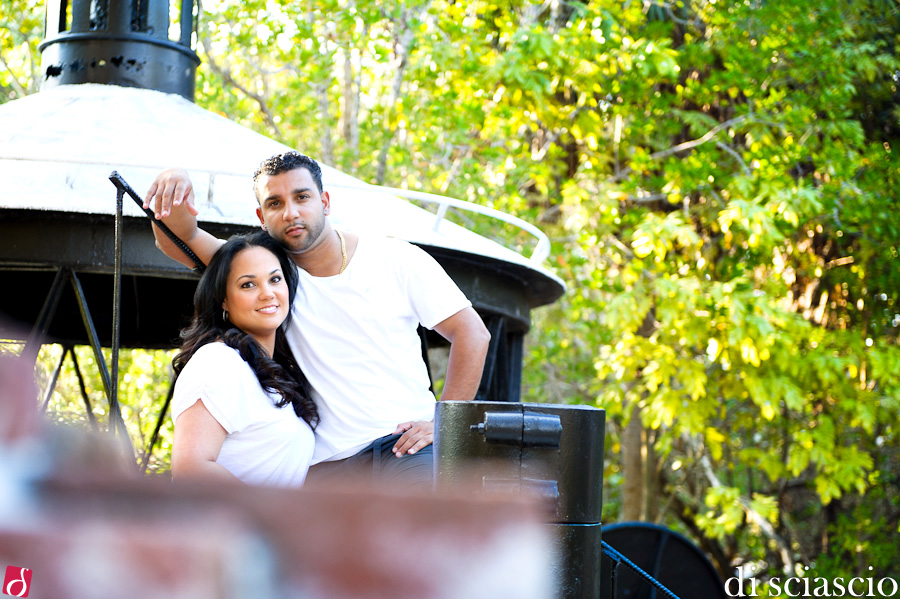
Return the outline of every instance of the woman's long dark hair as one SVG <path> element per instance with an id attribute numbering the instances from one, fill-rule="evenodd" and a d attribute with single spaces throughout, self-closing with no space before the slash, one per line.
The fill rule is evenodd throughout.
<path id="1" fill-rule="evenodd" d="M 237 350 L 253 371 L 264 389 L 280 394 L 282 400 L 275 405 L 282 407 L 291 404 L 296 414 L 314 428 L 319 420 L 318 411 L 312 397 L 311 386 L 293 357 L 284 333 L 291 320 L 291 307 L 295 299 L 299 277 L 294 264 L 285 250 L 266 232 L 260 231 L 251 234 L 232 236 L 214 255 L 199 282 L 194 295 L 194 314 L 190 325 L 180 332 L 181 341 L 180 350 L 173 360 L 173 368 L 178 375 L 197 350 L 208 343 L 220 341 Z M 222 305 L 226 296 L 227 280 L 234 258 L 240 252 L 251 247 L 261 247 L 270 251 L 278 258 L 289 292 L 288 316 L 276 332 L 274 352 L 271 358 L 253 337 L 223 319 Z"/>

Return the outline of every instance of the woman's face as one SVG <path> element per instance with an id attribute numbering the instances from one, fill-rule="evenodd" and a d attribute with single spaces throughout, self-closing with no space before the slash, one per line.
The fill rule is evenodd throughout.
<path id="1" fill-rule="evenodd" d="M 227 279 L 226 296 L 223 302 L 223 309 L 227 310 L 229 321 L 235 326 L 254 337 L 264 345 L 270 338 L 274 344 L 274 333 L 287 316 L 289 308 L 289 290 L 281 269 L 281 265 L 277 257 L 267 249 L 257 246 L 242 250 L 234 256 Z"/>

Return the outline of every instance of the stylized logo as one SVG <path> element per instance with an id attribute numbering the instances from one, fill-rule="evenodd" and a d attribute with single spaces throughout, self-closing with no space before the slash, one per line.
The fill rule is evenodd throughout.
<path id="1" fill-rule="evenodd" d="M 32 570 L 13 566 L 6 567 L 6 573 L 2 588 L 3 594 L 18 597 L 28 597 L 32 575 Z"/>

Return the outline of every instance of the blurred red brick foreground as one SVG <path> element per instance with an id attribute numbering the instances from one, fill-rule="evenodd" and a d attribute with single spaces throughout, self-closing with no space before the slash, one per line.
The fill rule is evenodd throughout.
<path id="1" fill-rule="evenodd" d="M 554 553 L 540 514 L 524 501 L 462 494 L 455 496 L 406 495 L 368 488 L 308 489 L 293 491 L 203 483 L 179 484 L 133 476 L 109 437 L 94 437 L 68 431 L 50 431 L 34 413 L 37 402 L 30 368 L 23 368 L 15 358 L 0 358 L 0 573 L 9 565 L 33 570 L 28 598 L 119 599 L 289 598 L 306 599 L 361 598 L 472 599 L 485 598 L 546 599 L 553 596 Z"/>

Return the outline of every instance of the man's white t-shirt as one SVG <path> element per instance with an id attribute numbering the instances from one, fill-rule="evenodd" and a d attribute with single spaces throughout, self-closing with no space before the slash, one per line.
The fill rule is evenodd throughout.
<path id="1" fill-rule="evenodd" d="M 293 320 L 286 336 L 296 359 L 317 393 L 317 402 L 320 420 L 316 430 L 316 444 L 313 463 L 352 456 L 376 439 L 392 433 L 400 422 L 434 419 L 435 396 L 429 391 L 430 379 L 423 360 L 417 328 L 420 323 L 429 329 L 472 304 L 435 260 L 420 248 L 401 240 L 361 235 L 356 251 L 343 273 L 329 277 L 314 277 L 299 268 L 300 281 L 292 312 Z"/>
<path id="2" fill-rule="evenodd" d="M 278 409 L 276 405 L 281 399 L 279 394 L 265 391 L 248 363 L 242 358 L 237 350 L 221 342 L 214 342 L 203 346 L 193 355 L 178 377 L 172 401 L 172 417 L 175 422 L 184 411 L 200 400 L 204 406 L 228 433 L 216 461 L 245 483 L 257 485 L 295 487 L 302 485 L 311 462 L 314 445 L 314 434 L 308 424 L 296 415 L 291 404 Z"/>

